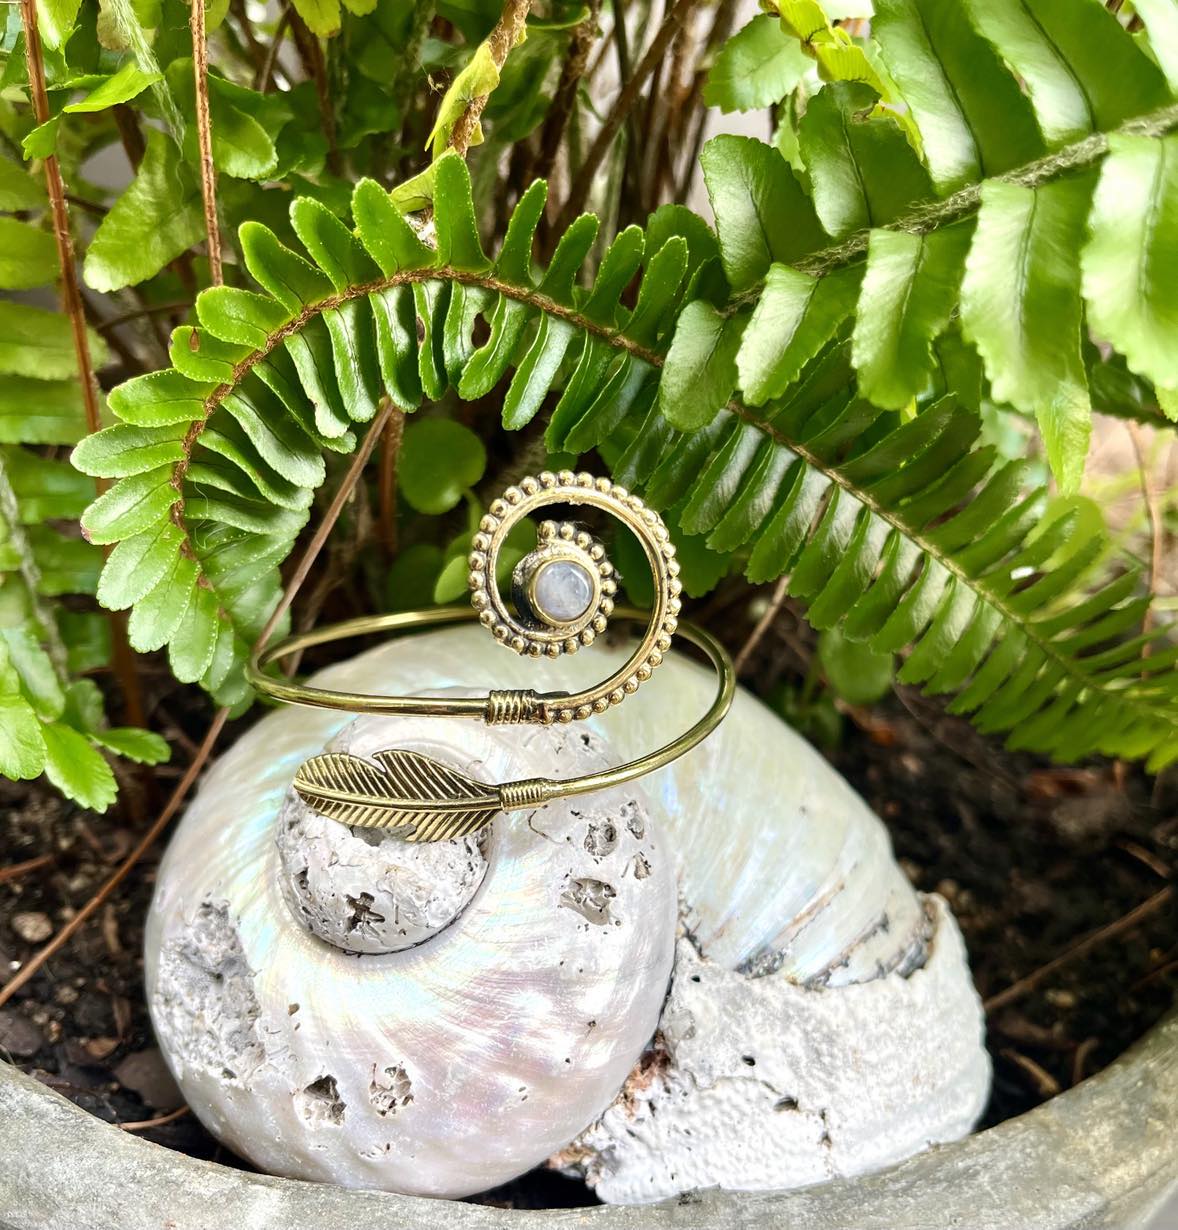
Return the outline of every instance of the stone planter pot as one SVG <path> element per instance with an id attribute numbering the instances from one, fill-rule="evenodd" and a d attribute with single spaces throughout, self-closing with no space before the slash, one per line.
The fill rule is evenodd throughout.
<path id="1" fill-rule="evenodd" d="M 1174 1014 L 1105 1071 L 1018 1119 L 924 1154 L 878 1175 L 775 1195 L 710 1192 L 655 1206 L 525 1212 L 351 1190 L 249 1174 L 172 1152 L 103 1123 L 8 1065 L 0 1064 L 0 1230 L 291 1230 L 548 1230 L 928 1230 L 1127 1230 L 1149 1226 L 1170 1197 L 1178 1196 L 1178 1014 Z"/>

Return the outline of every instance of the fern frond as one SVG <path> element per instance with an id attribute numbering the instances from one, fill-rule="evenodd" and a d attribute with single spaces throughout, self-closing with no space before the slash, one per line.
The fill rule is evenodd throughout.
<path id="1" fill-rule="evenodd" d="M 1004 0 L 996 5 L 977 0 L 880 0 L 871 33 L 894 86 L 885 108 L 867 85 L 835 80 L 811 100 L 797 134 L 813 209 L 793 171 L 753 142 L 719 138 L 707 177 L 736 314 L 773 295 L 790 279 L 840 277 L 859 267 L 863 293 L 846 308 L 870 332 L 883 289 L 937 302 L 927 319 L 915 314 L 888 344 L 857 346 L 856 369 L 865 393 L 891 409 L 930 391 L 926 348 L 944 331 L 958 308 L 982 356 L 995 399 L 1038 417 L 1054 472 L 1065 490 L 1076 488 L 1087 446 L 1092 401 L 1080 347 L 1088 326 L 1125 356 L 1133 373 L 1158 387 L 1153 401 L 1175 415 L 1173 348 L 1159 344 L 1173 326 L 1174 299 L 1156 281 L 1173 257 L 1174 171 L 1178 109 L 1163 70 L 1098 0 Z M 808 236 L 800 251 L 764 250 L 752 264 L 736 251 L 750 233 L 749 220 L 772 205 L 772 233 Z M 786 356 L 783 378 L 832 334 L 820 291 L 809 283 L 806 297 L 816 313 Z M 776 388 L 753 352 L 764 340 L 755 329 L 749 332 L 734 391 L 755 405 Z M 1174 63 L 1168 16 L 1156 5 L 1144 13 L 1160 63 Z M 978 224 L 966 243 L 930 262 L 935 237 L 954 228 L 962 241 L 975 214 Z M 828 237 L 811 238 L 815 208 Z M 797 23 L 783 5 L 781 26 L 789 32 Z M 911 373 L 906 380 L 888 380 L 886 368 Z M 1084 282 L 1076 274 L 1075 252 L 1083 252 Z M 907 145 L 914 127 L 920 158 Z M 752 194 L 761 205 L 732 199 Z"/>
<path id="2" fill-rule="evenodd" d="M 714 193 L 771 223 L 751 238 L 738 236 L 723 209 L 719 245 L 697 225 L 622 231 L 587 284 L 581 284 L 597 221 L 581 217 L 564 233 L 547 268 L 535 268 L 531 248 L 546 189 L 536 183 L 520 201 L 498 254 L 486 255 L 477 236 L 467 168 L 455 158 L 437 164 L 434 202 L 435 244 L 428 244 L 376 183 L 360 183 L 353 197 L 354 231 L 315 202 L 295 202 L 291 219 L 305 251 L 297 254 L 256 224 L 242 229 L 242 251 L 260 291 L 218 287 L 198 297 L 198 326 L 183 330 L 172 345 L 175 368 L 127 382 L 109 400 L 121 423 L 85 441 L 74 454 L 79 467 L 118 479 L 82 518 L 92 540 L 116 543 L 98 589 L 105 605 L 131 609 L 131 639 L 143 648 L 167 643 L 174 670 L 230 701 L 243 696 L 242 659 L 278 598 L 277 569 L 303 525 L 328 450 L 347 451 L 385 389 L 407 410 L 450 391 L 476 398 L 505 381 L 504 426 L 521 428 L 557 393 L 545 436 L 553 451 L 614 450 L 614 473 L 720 552 L 742 554 L 753 581 L 789 573 L 791 590 L 808 600 L 811 620 L 890 651 L 911 647 L 903 677 L 957 697 L 985 728 L 1010 731 L 1017 743 L 1071 758 L 1092 750 L 1152 756 L 1157 764 L 1178 756 L 1178 696 L 1167 650 L 1147 656 L 1131 625 L 1141 612 L 1131 576 L 1107 583 L 1104 533 L 1081 506 L 1041 525 L 1046 493 L 1027 488 L 1023 467 L 995 465 L 993 450 L 977 447 L 977 413 L 944 395 L 909 416 L 888 412 L 855 392 L 853 361 L 877 339 L 846 336 L 845 312 L 827 310 L 822 327 L 810 328 L 813 300 L 793 311 L 808 342 L 784 377 L 775 371 L 759 407 L 733 400 L 740 355 L 757 339 L 771 370 L 777 362 L 753 311 L 718 312 L 701 291 L 714 289 L 720 260 L 748 286 L 766 274 L 775 255 L 813 240 L 777 227 L 761 190 L 809 200 L 758 153 L 761 171 L 737 182 L 712 176 Z M 898 332 L 920 349 L 926 321 L 946 316 L 944 288 L 912 302 Z M 620 297 L 640 273 L 633 309 Z M 479 317 L 486 322 L 486 340 L 474 341 Z"/>
<path id="3" fill-rule="evenodd" d="M 167 743 L 146 731 L 108 730 L 99 690 L 83 673 L 107 664 L 110 656 L 109 629 L 101 613 L 76 611 L 58 600 L 94 596 L 102 559 L 97 548 L 55 526 L 78 518 L 94 495 L 94 483 L 39 447 L 76 444 L 86 429 L 70 321 L 65 315 L 20 302 L 0 301 L 0 775 L 25 780 L 44 774 L 70 798 L 101 811 L 115 798 L 115 778 L 99 747 L 155 763 L 168 757 Z M 0 215 L 0 289 L 26 289 L 49 284 L 57 274 L 57 255 L 51 234 L 36 223 L 47 204 L 39 183 L 23 168 L 0 155 L 0 208 L 30 214 L 26 220 Z M 91 351 L 100 363 L 106 351 L 98 335 L 90 334 Z M 114 465 L 133 468 L 138 462 L 119 461 Z"/>

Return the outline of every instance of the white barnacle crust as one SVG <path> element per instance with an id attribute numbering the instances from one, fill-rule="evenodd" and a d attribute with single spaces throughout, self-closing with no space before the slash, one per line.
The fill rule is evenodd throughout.
<path id="1" fill-rule="evenodd" d="M 316 936 L 347 952 L 381 954 L 414 947 L 449 927 L 468 905 L 486 875 L 485 834 L 475 834 L 452 841 L 410 844 L 388 830 L 349 827 L 326 819 L 291 791 L 283 801 L 276 828 L 280 884 L 289 907 Z M 364 720 L 349 724 L 325 749 L 365 757 L 381 749 L 387 739 L 385 722 Z"/>
<path id="2" fill-rule="evenodd" d="M 672 965 L 676 916 L 675 872 L 671 855 L 639 791 L 623 788 L 494 821 L 479 843 L 451 842 L 456 885 L 467 881 L 472 861 L 479 882 L 448 923 L 401 952 L 355 952 L 357 904 L 382 919 L 367 918 L 373 944 L 397 943 L 390 902 L 405 900 L 421 913 L 429 895 L 392 885 L 408 864 L 359 830 L 323 834 L 296 813 L 280 856 L 275 824 L 297 763 L 329 741 L 322 714 L 285 712 L 266 717 L 216 765 L 180 825 L 161 868 L 147 936 L 147 989 L 157 1036 L 186 1098 L 203 1122 L 230 1147 L 270 1173 L 425 1195 L 458 1197 L 493 1187 L 539 1164 L 609 1106 L 656 1028 Z M 488 728 L 464 721 L 366 718 L 343 733 L 339 745 L 361 755 L 384 746 L 410 747 L 491 782 L 556 771 L 585 774 L 610 763 L 599 740 L 567 728 Z M 323 861 L 301 894 L 290 885 L 299 859 Z"/>
<path id="3" fill-rule="evenodd" d="M 752 978 L 701 957 L 687 937 L 679 941 L 672 990 L 663 1015 L 658 1042 L 608 1112 L 552 1162 L 584 1174 L 600 1198 L 612 1203 L 646 1203 L 693 1189 L 776 1190 L 858 1175 L 900 1161 L 932 1145 L 968 1134 L 983 1107 L 988 1080 L 982 1016 L 971 984 L 961 973 L 966 958 L 959 931 L 942 899 L 927 899 L 933 936 L 924 965 L 907 976 L 896 972 L 866 982 L 834 988 L 800 985 L 781 972 Z"/>

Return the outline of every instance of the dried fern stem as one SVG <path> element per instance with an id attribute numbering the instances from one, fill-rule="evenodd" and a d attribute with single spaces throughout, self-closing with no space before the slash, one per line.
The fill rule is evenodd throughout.
<path id="1" fill-rule="evenodd" d="M 501 70 L 511 50 L 523 37 L 526 20 L 532 0 L 507 0 L 498 21 L 487 38 L 486 45 L 496 69 Z M 451 134 L 449 144 L 459 154 L 465 156 L 473 138 L 482 113 L 490 95 L 484 94 L 473 98 L 455 122 Z"/>
<path id="2" fill-rule="evenodd" d="M 193 52 L 193 67 L 196 121 L 197 125 L 202 196 L 206 229 L 210 280 L 213 285 L 221 285 L 223 281 L 220 228 L 217 214 L 216 175 L 212 149 L 212 137 L 208 85 L 208 52 L 205 15 L 205 0 L 191 0 L 190 23 Z"/>

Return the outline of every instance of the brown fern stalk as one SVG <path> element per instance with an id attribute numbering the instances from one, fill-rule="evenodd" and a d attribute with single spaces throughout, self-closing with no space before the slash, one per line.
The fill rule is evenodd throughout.
<path id="1" fill-rule="evenodd" d="M 78 280 L 75 252 L 64 185 L 57 157 L 52 152 L 44 159 L 44 172 L 59 260 L 63 309 L 69 318 L 88 433 L 100 430 L 99 392 L 88 341 L 83 301 Z M 50 116 L 42 47 L 36 15 L 35 0 L 21 0 L 21 14 L 24 32 L 30 94 L 34 113 L 39 125 L 48 122 Z M 133 659 L 126 637 L 125 622 L 121 616 L 110 613 L 114 670 L 120 686 L 127 723 L 140 727 L 144 720 L 144 710 Z M 95 480 L 99 495 L 110 485 L 104 480 Z"/>
<path id="2" fill-rule="evenodd" d="M 557 155 L 574 108 L 581 81 L 586 72 L 591 51 L 600 33 L 598 23 L 601 0 L 590 0 L 588 16 L 575 27 L 554 96 L 541 132 L 539 154 L 526 181 L 536 178 L 548 178 L 556 161 Z"/>
<path id="3" fill-rule="evenodd" d="M 501 70 L 511 50 L 522 38 L 531 0 L 507 0 L 499 19 L 486 40 L 489 52 L 497 70 Z M 462 157 L 467 153 L 482 113 L 490 96 L 485 94 L 476 97 L 470 101 L 452 128 L 449 143 Z"/>
<path id="4" fill-rule="evenodd" d="M 98 389 L 89 348 L 63 180 L 56 155 L 51 153 L 44 159 L 44 171 L 59 259 L 63 308 L 70 319 L 88 432 L 94 433 L 100 429 Z M 34 0 L 21 0 L 21 12 L 24 31 L 30 93 L 35 116 L 39 125 L 47 123 L 50 117 L 42 50 Z"/>
<path id="5" fill-rule="evenodd" d="M 391 416 L 383 436 L 379 466 L 379 537 L 386 554 L 390 559 L 397 553 L 396 497 L 397 489 L 397 464 L 404 432 L 405 414 L 397 407 Z"/>
<path id="6" fill-rule="evenodd" d="M 681 30 L 698 0 L 677 0 L 660 27 L 642 59 L 623 87 L 596 137 L 574 179 L 567 199 L 556 218 L 555 231 L 560 232 L 566 229 L 583 209 L 600 166 L 621 127 L 638 101 L 645 83 L 665 56 L 672 41 Z"/>
<path id="7" fill-rule="evenodd" d="M 332 174 L 339 175 L 343 174 L 343 164 L 337 140 L 334 105 L 327 73 L 327 66 L 320 41 L 293 7 L 287 7 L 290 17 L 289 26 L 304 72 L 314 84 L 320 112 L 321 124 L 327 145 L 327 165 Z"/>
<path id="8" fill-rule="evenodd" d="M 196 122 L 198 134 L 200 171 L 207 240 L 208 259 L 211 283 L 216 286 L 223 284 L 221 241 L 216 199 L 216 174 L 212 149 L 212 134 L 208 88 L 208 69 L 205 0 L 191 0 L 190 13 L 190 27 L 192 40 Z"/>

